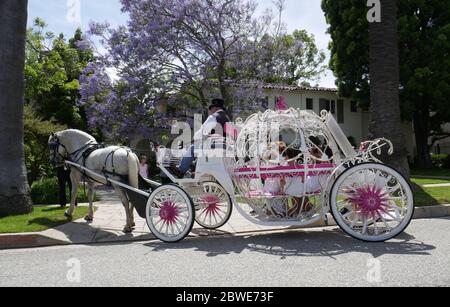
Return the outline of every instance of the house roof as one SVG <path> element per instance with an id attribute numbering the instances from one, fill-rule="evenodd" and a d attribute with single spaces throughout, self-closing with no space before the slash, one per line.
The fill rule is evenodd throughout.
<path id="1" fill-rule="evenodd" d="M 337 93 L 338 89 L 337 88 L 333 88 L 305 86 L 301 86 L 281 84 L 266 84 L 254 82 L 251 82 L 243 84 L 235 83 L 232 82 L 228 83 L 232 86 L 239 87 L 239 86 L 260 88 L 268 90 L 292 91 L 307 91 L 324 92 L 328 92 Z M 218 86 L 218 82 L 214 81 L 213 81 L 209 84 Z"/>
<path id="2" fill-rule="evenodd" d="M 317 87 L 299 86 L 295 86 L 279 84 L 265 84 L 261 86 L 263 87 L 261 88 L 271 90 L 292 91 L 306 91 L 327 92 L 331 92 L 336 93 L 339 91 L 335 88 Z"/>

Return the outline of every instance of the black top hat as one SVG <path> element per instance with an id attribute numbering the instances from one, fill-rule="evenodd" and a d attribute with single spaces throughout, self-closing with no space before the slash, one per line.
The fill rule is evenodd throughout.
<path id="1" fill-rule="evenodd" d="M 217 107 L 215 108 L 220 108 L 224 110 L 225 110 L 225 103 L 223 99 L 213 99 L 211 104 L 208 109 L 211 110 L 211 109 Z"/>

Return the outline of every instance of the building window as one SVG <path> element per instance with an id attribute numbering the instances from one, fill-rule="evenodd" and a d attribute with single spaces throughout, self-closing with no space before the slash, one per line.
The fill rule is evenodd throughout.
<path id="1" fill-rule="evenodd" d="M 358 111 L 358 105 L 356 101 L 351 101 L 351 112 L 353 113 L 357 113 Z"/>
<path id="2" fill-rule="evenodd" d="M 336 113 L 336 103 L 333 99 L 331 102 L 331 112 L 334 116 Z"/>
<path id="3" fill-rule="evenodd" d="M 314 109 L 314 105 L 313 100 L 312 98 L 307 98 L 306 101 L 306 109 L 308 110 L 312 110 Z"/>
<path id="4" fill-rule="evenodd" d="M 343 124 L 345 119 L 344 116 L 344 101 L 342 100 L 338 100 L 337 103 L 337 116 L 338 122 L 339 124 Z"/>
<path id="5" fill-rule="evenodd" d="M 263 110 L 267 110 L 269 107 L 269 98 L 267 95 L 265 98 L 261 100 L 261 106 Z"/>
<path id="6" fill-rule="evenodd" d="M 330 109 L 330 100 L 324 99 L 320 99 L 319 102 L 319 110 L 320 112 L 324 110 L 328 111 L 329 113 Z"/>

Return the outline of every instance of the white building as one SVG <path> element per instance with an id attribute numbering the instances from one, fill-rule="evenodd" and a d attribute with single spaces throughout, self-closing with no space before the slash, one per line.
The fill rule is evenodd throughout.
<path id="1" fill-rule="evenodd" d="M 370 113 L 358 107 L 358 103 L 348 98 L 339 97 L 337 89 L 333 88 L 311 87 L 272 85 L 267 85 L 263 87 L 265 96 L 268 100 L 269 108 L 274 108 L 278 97 L 284 97 L 286 102 L 290 107 L 308 110 L 312 110 L 319 114 L 321 110 L 327 110 L 333 114 L 344 132 L 347 136 L 353 138 L 356 145 L 367 139 L 370 117 Z M 411 159 L 414 157 L 415 147 L 414 135 L 411 123 L 404 123 L 404 130 L 406 138 L 406 145 Z"/>
<path id="2" fill-rule="evenodd" d="M 305 110 L 312 110 L 318 114 L 323 110 L 327 110 L 333 114 L 344 132 L 347 136 L 352 138 L 354 145 L 358 146 L 359 143 L 367 139 L 369 122 L 370 122 L 370 113 L 359 108 L 356 102 L 348 98 L 339 97 L 337 89 L 333 88 L 311 87 L 276 85 L 265 85 L 263 88 L 263 95 L 267 100 L 269 108 L 274 109 L 276 101 L 280 96 L 284 98 L 289 107 L 298 108 Z M 414 156 L 415 148 L 415 144 L 412 126 L 410 123 L 405 123 L 404 128 L 406 139 L 406 144 L 411 160 Z M 132 142 L 131 146 L 141 151 L 148 146 L 148 141 L 138 137 Z M 251 114 L 239 114 L 237 115 L 244 117 Z"/>

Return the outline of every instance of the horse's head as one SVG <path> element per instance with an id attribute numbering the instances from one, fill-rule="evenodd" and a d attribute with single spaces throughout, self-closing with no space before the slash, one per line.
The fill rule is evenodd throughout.
<path id="1" fill-rule="evenodd" d="M 56 166 L 64 164 L 64 161 L 68 158 L 68 154 L 69 154 L 65 145 L 61 143 L 60 134 L 58 133 L 52 133 L 49 138 L 48 145 L 49 150 L 50 154 L 50 163 Z"/>
<path id="2" fill-rule="evenodd" d="M 96 139 L 84 132 L 78 130 L 72 129 L 61 131 L 62 132 L 53 133 L 50 137 L 48 143 L 50 154 L 50 162 L 55 165 L 59 165 L 64 164 L 64 161 L 67 160 L 76 159 L 77 155 L 81 154 L 80 150 L 86 147 L 87 144 L 96 144 Z"/>

